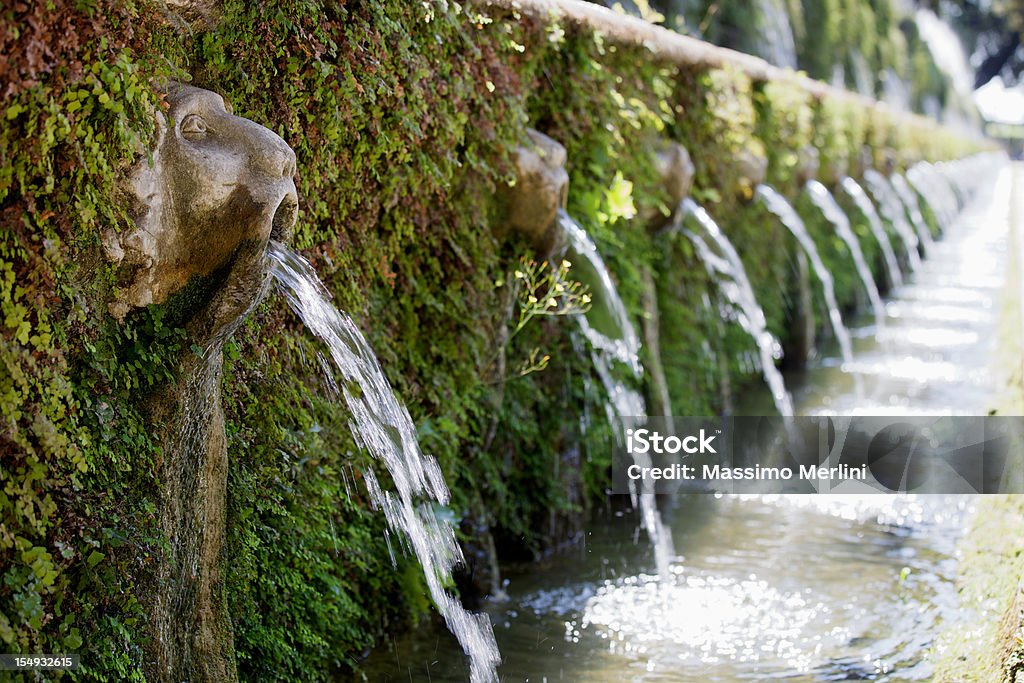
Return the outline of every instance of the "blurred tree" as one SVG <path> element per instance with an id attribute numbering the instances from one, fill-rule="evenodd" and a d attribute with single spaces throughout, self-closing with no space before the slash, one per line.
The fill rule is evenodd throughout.
<path id="1" fill-rule="evenodd" d="M 919 4 L 930 9 L 950 21 L 964 42 L 976 68 L 975 88 L 980 87 L 996 76 L 1002 76 L 1008 85 L 1020 82 L 1024 69 L 1024 48 L 1021 43 L 1024 30 L 1024 0 L 921 0 Z"/>

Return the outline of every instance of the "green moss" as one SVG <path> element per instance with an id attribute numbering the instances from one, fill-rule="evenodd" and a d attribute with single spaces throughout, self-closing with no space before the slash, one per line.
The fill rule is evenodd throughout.
<path id="1" fill-rule="evenodd" d="M 1024 535 L 1024 498 L 1018 495 L 981 496 L 971 526 L 961 544 L 960 575 L 958 579 L 960 602 L 974 612 L 967 622 L 951 627 L 937 641 L 934 680 L 944 683 L 972 683 L 984 681 L 1015 681 L 1021 670 L 1022 653 L 1021 632 L 1021 606 L 1024 599 L 1019 582 L 1024 572 L 1024 546 L 1020 543 Z"/>

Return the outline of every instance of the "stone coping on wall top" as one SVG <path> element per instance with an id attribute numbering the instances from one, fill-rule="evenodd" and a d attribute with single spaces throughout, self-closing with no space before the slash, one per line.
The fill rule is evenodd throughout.
<path id="1" fill-rule="evenodd" d="M 543 20 L 566 19 L 587 27 L 620 44 L 644 46 L 657 58 L 681 64 L 702 66 L 713 68 L 731 67 L 740 70 L 755 81 L 764 82 L 770 81 L 791 83 L 807 91 L 815 97 L 840 99 L 883 111 L 893 119 L 916 125 L 936 127 L 942 125 L 933 119 L 897 109 L 877 100 L 818 81 L 798 72 L 777 67 L 758 57 L 708 43 L 650 23 L 640 18 L 622 14 L 602 6 L 581 0 L 476 0 L 480 5 L 516 11 Z"/>

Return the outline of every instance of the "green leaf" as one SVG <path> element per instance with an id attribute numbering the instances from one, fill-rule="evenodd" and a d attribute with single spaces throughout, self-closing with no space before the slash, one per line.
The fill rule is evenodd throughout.
<path id="1" fill-rule="evenodd" d="M 64 646 L 70 650 L 77 650 L 82 646 L 83 642 L 78 628 L 72 628 L 70 633 L 63 639 Z"/>

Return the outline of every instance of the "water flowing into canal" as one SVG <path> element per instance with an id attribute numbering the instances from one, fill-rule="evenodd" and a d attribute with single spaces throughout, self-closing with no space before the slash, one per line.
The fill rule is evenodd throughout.
<path id="1" fill-rule="evenodd" d="M 834 291 L 833 280 L 830 272 L 822 260 L 813 239 L 808 232 L 804 223 L 792 205 L 780 194 L 769 186 L 762 184 L 757 186 L 756 193 L 766 206 L 794 236 L 807 256 L 820 283 L 830 322 L 840 349 L 843 362 L 848 364 L 852 359 L 852 346 L 849 334 L 843 322 Z"/>
<path id="2" fill-rule="evenodd" d="M 500 676 L 508 681 L 678 682 L 783 680 L 804 683 L 846 680 L 923 681 L 932 679 L 931 648 L 940 629 L 957 626 L 972 607 L 958 604 L 956 544 L 972 508 L 971 496 L 800 495 L 682 495 L 663 514 L 677 551 L 668 580 L 660 579 L 647 551 L 636 544 L 628 512 L 602 514 L 593 520 L 580 546 L 539 563 L 507 569 L 509 601 L 486 607 L 504 655 Z M 833 358 L 823 357 L 805 372 L 790 377 L 797 414 L 986 414 L 996 388 L 990 366 L 1007 258 L 1010 180 L 1008 171 L 973 170 L 977 182 L 960 181 L 970 202 L 936 244 L 924 264 L 886 304 L 888 321 L 881 335 L 870 312 L 853 324 L 854 368 L 872 388 L 868 401 L 850 395 L 850 372 L 839 372 Z M 456 682 L 466 678 L 453 643 L 429 628 L 389 642 L 365 666 L 370 680 Z M 723 294 L 736 306 L 744 278 L 710 217 L 691 202 L 686 208 L 700 227 L 691 237 L 712 271 L 722 275 Z"/>
<path id="3" fill-rule="evenodd" d="M 899 236 L 904 245 L 910 270 L 915 272 L 921 265 L 921 260 L 918 248 L 918 239 L 914 231 L 909 224 L 903 205 L 888 179 L 877 171 L 870 169 L 865 172 L 864 177 L 881 211 L 882 216 L 886 219 Z"/>
<path id="4" fill-rule="evenodd" d="M 876 327 L 880 330 L 884 327 L 885 311 L 881 297 L 869 266 L 865 258 L 859 241 L 853 231 L 848 218 L 832 194 L 823 184 L 816 180 L 809 180 L 805 188 L 812 202 L 835 229 L 837 234 L 849 250 L 857 273 L 861 281 L 875 317 Z"/>
<path id="5" fill-rule="evenodd" d="M 643 374 L 639 354 L 641 345 L 639 337 L 631 321 L 610 273 L 590 236 L 564 211 L 560 209 L 558 217 L 559 225 L 568 239 L 571 254 L 578 256 L 583 260 L 575 259 L 575 263 L 588 268 L 586 283 L 591 287 L 592 303 L 589 315 L 578 317 L 581 329 L 592 346 L 610 358 L 624 364 L 638 377 Z M 619 414 L 637 416 L 645 414 L 642 399 L 627 407 L 640 412 Z"/>
<path id="6" fill-rule="evenodd" d="M 639 358 L 640 340 L 609 272 L 592 239 L 565 211 L 559 211 L 559 224 L 568 239 L 569 247 L 568 257 L 574 263 L 574 275 L 590 287 L 593 305 L 586 315 L 577 316 L 581 330 L 591 345 L 594 367 L 608 395 L 609 418 L 619 435 L 625 434 L 626 430 L 642 426 L 646 420 L 646 404 L 640 393 L 617 378 L 614 365 L 618 362 L 627 367 L 635 377 L 640 378 L 643 369 Z M 641 523 L 654 550 L 656 564 L 661 575 L 667 577 L 673 552 L 670 537 L 662 522 L 654 493 L 634 491 L 633 498 L 641 518 Z M 639 467 L 651 467 L 649 455 L 636 453 L 633 458 Z"/>
<path id="7" fill-rule="evenodd" d="M 330 295 L 306 260 L 280 244 L 272 243 L 268 251 L 273 267 L 273 276 L 291 307 L 309 329 L 326 345 L 333 368 L 328 384 L 339 389 L 352 416 L 351 429 L 357 443 L 386 468 L 394 490 L 385 488 L 371 469 L 363 473 L 373 506 L 382 511 L 389 526 L 412 551 L 420 563 L 432 601 L 469 659 L 470 679 L 475 683 L 497 681 L 496 667 L 500 659 L 491 624 L 487 615 L 469 613 L 445 587 L 451 584 L 451 569 L 463 559 L 451 522 L 436 513 L 434 506 L 448 504 L 449 491 L 436 460 L 420 451 L 414 425 L 405 407 L 392 390 L 372 350 L 353 320 L 330 303 Z"/>
<path id="8" fill-rule="evenodd" d="M 968 193 L 977 192 L 977 197 L 949 226 L 930 251 L 920 270 L 888 301 L 886 327 L 879 334 L 865 325 L 853 326 L 855 361 L 847 370 L 864 378 L 865 395 L 860 400 L 837 388 L 849 388 L 849 376 L 823 364 L 807 374 L 799 390 L 798 403 L 814 407 L 811 412 L 845 415 L 982 414 L 988 410 L 985 401 L 991 397 L 993 381 L 987 359 L 993 358 L 994 327 L 1007 259 L 1007 217 L 998 208 L 1008 206 L 1008 175 L 993 176 L 991 169 L 973 169 L 963 164 L 963 187 Z"/>
<path id="9" fill-rule="evenodd" d="M 891 288 L 899 287 L 902 283 L 902 275 L 896 255 L 881 219 L 866 192 L 853 178 L 847 176 L 841 179 L 841 186 L 867 220 L 870 229 L 882 252 L 888 283 Z"/>
<path id="10" fill-rule="evenodd" d="M 747 276 L 743 263 L 734 247 L 705 209 L 688 198 L 682 201 L 677 216 L 678 225 L 691 216 L 700 230 L 699 234 L 685 229 L 684 234 L 690 239 L 709 274 L 715 281 L 719 290 L 729 303 L 736 308 L 736 319 L 753 340 L 759 354 L 761 369 L 778 413 L 785 418 L 791 418 L 794 413 L 791 398 L 782 375 L 775 363 L 782 355 L 781 343 L 767 330 L 767 321 Z"/>

